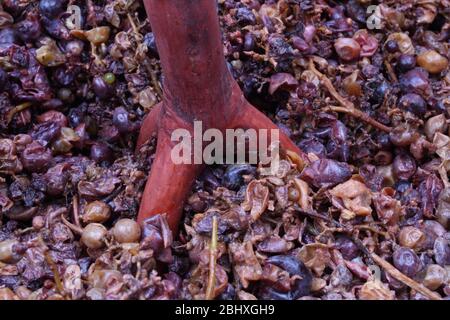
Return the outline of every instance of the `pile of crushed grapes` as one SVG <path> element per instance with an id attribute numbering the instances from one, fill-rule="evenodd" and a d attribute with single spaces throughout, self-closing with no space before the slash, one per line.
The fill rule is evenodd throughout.
<path id="1" fill-rule="evenodd" d="M 218 5 L 227 65 L 249 101 L 263 111 L 305 152 L 311 163 L 302 169 L 290 156 L 283 156 L 277 175 L 261 175 L 261 167 L 245 164 L 209 166 L 196 182 L 187 201 L 178 234 L 172 234 L 163 213 L 148 219 L 141 228 L 135 220 L 157 142 L 153 139 L 135 153 L 135 143 L 143 117 L 161 100 L 163 81 L 156 42 L 140 0 L 2 0 L 0 10 L 0 299 L 46 300 L 79 299 L 285 299 L 360 299 L 437 300 L 450 298 L 450 50 L 450 2 L 446 0 L 423 1 L 219 0 Z"/>

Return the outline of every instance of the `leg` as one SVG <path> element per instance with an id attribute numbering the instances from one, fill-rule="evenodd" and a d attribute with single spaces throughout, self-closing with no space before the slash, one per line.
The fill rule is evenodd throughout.
<path id="1" fill-rule="evenodd" d="M 190 191 L 194 181 L 201 169 L 201 165 L 185 164 L 174 164 L 171 158 L 172 145 L 169 136 L 160 130 L 158 137 L 156 156 L 151 169 L 142 198 L 138 218 L 138 223 L 153 215 L 166 212 L 169 226 L 176 236 L 176 234 L 181 217 L 185 200 Z"/>
<path id="2" fill-rule="evenodd" d="M 157 133 L 160 114 L 162 107 L 162 103 L 158 103 L 152 108 L 143 121 L 141 127 L 139 135 L 136 146 L 136 152 L 138 152 L 141 146 L 149 139 L 150 139 L 152 135 Z"/>
<path id="3" fill-rule="evenodd" d="M 247 103 L 243 109 L 242 115 L 241 115 L 235 120 L 234 127 L 259 129 L 279 129 L 270 119 L 252 105 Z M 281 147 L 285 149 L 293 152 L 299 154 L 297 155 L 303 156 L 304 154 L 289 137 L 280 130 L 280 135 L 279 135 Z"/>

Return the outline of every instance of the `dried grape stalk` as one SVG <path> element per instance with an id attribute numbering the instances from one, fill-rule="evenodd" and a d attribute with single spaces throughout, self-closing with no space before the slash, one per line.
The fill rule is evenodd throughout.
<path id="1" fill-rule="evenodd" d="M 388 262 L 376 254 L 372 252 L 371 256 L 373 260 L 387 271 L 391 275 L 398 280 L 404 283 L 413 289 L 419 292 L 428 298 L 432 300 L 442 300 L 442 297 L 436 293 L 430 290 L 421 284 L 418 283 L 409 277 L 405 275 L 398 270 L 392 265 Z"/>
<path id="2" fill-rule="evenodd" d="M 369 124 L 374 127 L 385 132 L 390 132 L 391 128 L 377 121 L 360 110 L 356 108 L 352 102 L 346 99 L 340 95 L 334 87 L 330 79 L 325 75 L 318 71 L 314 65 L 313 59 L 309 59 L 309 67 L 312 72 L 319 78 L 322 84 L 328 91 L 343 107 L 331 106 L 327 108 L 333 111 L 340 112 L 348 114 Z"/>
<path id="3" fill-rule="evenodd" d="M 216 215 L 214 216 L 212 222 L 212 235 L 210 245 L 209 269 L 208 282 L 205 295 L 205 300 L 212 300 L 214 297 L 215 285 L 216 277 L 215 273 L 217 256 L 218 224 Z"/>

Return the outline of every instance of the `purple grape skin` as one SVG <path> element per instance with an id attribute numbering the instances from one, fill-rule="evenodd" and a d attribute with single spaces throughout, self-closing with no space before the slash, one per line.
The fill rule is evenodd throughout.
<path id="1" fill-rule="evenodd" d="M 413 277 L 422 269 L 423 265 L 420 259 L 412 249 L 406 248 L 401 247 L 394 251 L 393 258 L 394 266 L 400 271 L 409 277 Z"/>
<path id="2" fill-rule="evenodd" d="M 96 143 L 91 147 L 90 154 L 90 158 L 98 163 L 105 162 L 111 162 L 112 158 L 113 158 L 113 154 L 111 150 L 106 144 L 102 143 Z"/>
<path id="3" fill-rule="evenodd" d="M 265 261 L 281 268 L 288 272 L 290 276 L 298 275 L 302 278 L 296 280 L 292 286 L 292 290 L 288 292 L 280 292 L 263 283 L 260 284 L 260 288 L 258 294 L 261 299 L 276 300 L 294 300 L 304 296 L 309 295 L 311 289 L 312 279 L 312 275 L 309 269 L 299 260 L 293 256 L 283 255 L 276 256 L 272 256 Z"/>
<path id="4" fill-rule="evenodd" d="M 434 258 L 436 262 L 437 263 L 442 266 L 445 266 L 450 265 L 450 242 L 448 238 L 447 239 L 443 237 L 438 237 L 434 243 L 433 252 L 434 250 Z"/>
<path id="5" fill-rule="evenodd" d="M 356 245 L 351 239 L 346 236 L 338 236 L 337 240 L 336 241 L 336 246 L 340 251 L 345 259 L 347 260 L 351 260 L 355 258 L 359 255 L 359 249 Z"/>
<path id="6" fill-rule="evenodd" d="M 398 179 L 405 180 L 407 180 L 413 176 L 416 171 L 417 167 L 414 158 L 410 156 L 411 155 L 404 153 L 406 154 L 401 154 L 395 157 L 393 164 L 393 169 L 394 173 Z"/>
<path id="7" fill-rule="evenodd" d="M 21 157 L 21 161 L 25 169 L 26 169 L 30 172 L 41 172 L 46 170 L 51 163 L 53 158 L 50 150 L 42 146 L 39 142 L 35 141 L 28 145 L 22 153 Z"/>
<path id="8" fill-rule="evenodd" d="M 65 10 L 66 6 L 66 0 L 41 0 L 39 4 L 39 9 L 42 14 L 50 18 L 55 18 Z"/>
<path id="9" fill-rule="evenodd" d="M 414 56 L 406 54 L 403 54 L 399 56 L 398 61 L 396 66 L 397 68 L 400 72 L 406 72 L 412 69 L 416 66 L 416 60 Z"/>
<path id="10" fill-rule="evenodd" d="M 421 116 L 425 114 L 427 110 L 427 105 L 424 99 L 419 95 L 415 93 L 408 93 L 400 98 L 399 104 L 402 108 L 411 112 L 417 115 L 417 116 Z"/>
<path id="11" fill-rule="evenodd" d="M 132 127 L 131 123 L 129 119 L 129 115 L 126 109 L 122 107 L 118 107 L 114 109 L 113 116 L 113 122 L 114 126 L 118 129 L 120 133 L 127 133 L 131 131 Z"/>
<path id="12" fill-rule="evenodd" d="M 104 81 L 102 77 L 98 76 L 97 76 L 93 78 L 92 86 L 94 91 L 97 97 L 101 99 L 105 99 L 110 98 L 113 94 L 113 88 Z"/>

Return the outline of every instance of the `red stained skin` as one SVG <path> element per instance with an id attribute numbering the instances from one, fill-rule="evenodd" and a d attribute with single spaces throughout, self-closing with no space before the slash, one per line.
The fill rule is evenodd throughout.
<path id="1" fill-rule="evenodd" d="M 271 120 L 246 101 L 238 85 L 229 73 L 224 56 L 216 4 L 216 0 L 172 0 L 168 1 L 154 0 L 143 0 L 154 33 L 164 75 L 164 94 L 163 101 L 152 109 L 142 124 L 136 150 L 155 133 L 157 137 L 156 156 L 152 166 L 141 202 L 138 218 L 139 223 L 156 214 L 166 213 L 170 229 L 176 233 L 181 217 L 184 202 L 191 189 L 193 182 L 203 168 L 203 165 L 174 164 L 171 160 L 170 154 L 175 142 L 170 141 L 172 130 L 183 128 L 193 132 L 193 122 L 200 120 L 204 129 L 215 128 L 221 130 L 238 128 L 273 129 L 278 128 Z M 305 162 L 307 161 L 300 149 L 280 130 L 280 142 L 282 148 L 299 154 Z"/>

